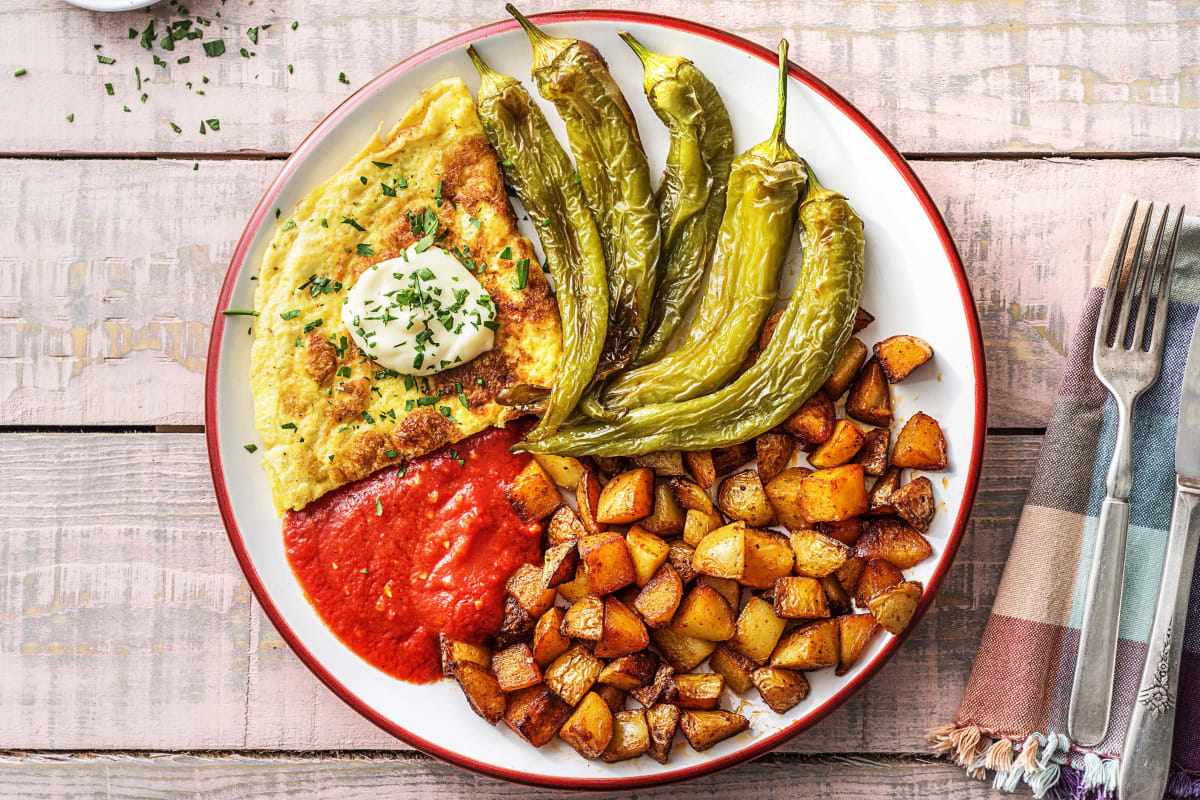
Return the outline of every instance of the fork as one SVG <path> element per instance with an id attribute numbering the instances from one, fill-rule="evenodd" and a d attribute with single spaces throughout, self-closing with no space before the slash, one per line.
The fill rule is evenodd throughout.
<path id="1" fill-rule="evenodd" d="M 1115 400 L 1118 412 L 1116 441 L 1106 480 L 1106 495 L 1101 508 L 1086 593 L 1078 653 L 1068 711 L 1068 733 L 1077 744 L 1097 746 L 1107 734 L 1113 690 L 1129 512 L 1132 451 L 1132 411 L 1139 396 L 1157 380 L 1160 371 L 1167 314 L 1165 302 L 1157 307 L 1148 349 L 1143 348 L 1153 280 L 1157 280 L 1157 297 L 1165 298 L 1173 267 L 1173 259 L 1159 259 L 1160 244 L 1170 206 L 1164 206 L 1147 253 L 1147 237 L 1154 211 L 1152 203 L 1139 227 L 1137 242 L 1119 312 L 1114 318 L 1113 310 L 1138 209 L 1136 200 L 1131 207 L 1110 274 L 1097 324 L 1093 350 L 1093 365 L 1096 375 Z M 1129 348 L 1125 345 L 1131 321 L 1134 327 Z M 1140 295 L 1134 320 L 1133 296 Z"/>

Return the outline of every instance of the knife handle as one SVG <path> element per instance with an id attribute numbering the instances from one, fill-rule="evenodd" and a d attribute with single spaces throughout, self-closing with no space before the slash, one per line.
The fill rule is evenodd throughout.
<path id="1" fill-rule="evenodd" d="M 1191 585 L 1200 539 L 1200 485 L 1186 486 L 1177 481 L 1171 524 L 1153 624 L 1140 684 L 1122 751 L 1118 781 L 1118 797 L 1122 800 L 1162 800 L 1168 782 L 1181 658 Z"/>

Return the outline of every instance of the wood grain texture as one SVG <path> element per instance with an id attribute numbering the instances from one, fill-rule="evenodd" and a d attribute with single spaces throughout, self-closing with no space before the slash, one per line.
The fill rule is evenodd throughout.
<path id="1" fill-rule="evenodd" d="M 255 604 L 233 558 L 213 502 L 202 437 L 194 434 L 4 434 L 0 440 L 0 529 L 11 532 L 0 540 L 0 704 L 0 749 L 296 750 L 399 749 L 405 747 L 356 715 L 315 680 L 286 647 Z M 990 439 L 981 491 L 963 549 L 935 606 L 894 660 L 860 693 L 808 735 L 785 746 L 788 751 L 827 753 L 923 753 L 922 731 L 953 717 L 999 578 L 1040 442 L 1040 437 L 1002 437 Z"/>
<path id="2" fill-rule="evenodd" d="M 262 161 L 202 162 L 194 172 L 191 161 L 17 160 L 4 164 L 12 191 L 0 193 L 0 218 L 20 221 L 0 232 L 0 425 L 168 425 L 201 423 L 205 353 L 217 290 L 243 223 L 280 164 Z M 1045 424 L 1089 272 L 1102 248 L 1116 200 L 1123 189 L 1177 202 L 1195 199 L 1200 179 L 1200 159 L 917 162 L 914 164 L 948 221 L 966 263 L 983 326 L 988 359 L 992 426 L 1036 428 Z"/>
<path id="3" fill-rule="evenodd" d="M 1200 82 L 1192 56 L 1200 46 L 1200 11 L 1191 3 L 1133 3 L 1122 0 L 1029 0 L 938 3 L 925 0 L 822 0 L 818 2 L 715 0 L 658 0 L 653 10 L 725 29 L 773 48 L 779 37 L 787 35 L 799 62 L 846 95 L 907 152 L 1068 151 L 1194 151 L 1200 143 Z M 449 36 L 505 16 L 500 0 L 449 0 L 437 4 L 364 0 L 349 6 L 302 0 L 285 3 L 229 4 L 205 0 L 187 3 L 192 14 L 212 18 L 204 39 L 224 38 L 226 55 L 207 59 L 196 41 L 181 42 L 172 53 L 153 49 L 169 65 L 161 69 L 126 31 L 157 17 L 160 33 L 172 11 L 165 3 L 148 13 L 90 14 L 62 4 L 1 0 L 0 69 L 8 103 L 0 143 L 3 152 L 285 152 L 356 87 L 395 62 Z M 559 0 L 553 9 L 638 6 L 627 1 Z M 150 79 L 147 103 L 140 103 L 133 67 Z M 116 64 L 100 64 L 86 43 L 99 43 Z M 200 135 L 200 120 L 219 117 L 221 130 Z M 253 44 L 246 29 L 270 23 Z M 10 77 L 18 66 L 28 70 L 18 81 Z M 255 53 L 251 59 L 238 55 L 242 46 Z M 106 81 L 114 84 L 113 97 L 103 91 Z"/>

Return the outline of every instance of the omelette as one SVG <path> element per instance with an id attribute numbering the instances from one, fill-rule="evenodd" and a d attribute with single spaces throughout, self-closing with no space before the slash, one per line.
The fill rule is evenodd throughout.
<path id="1" fill-rule="evenodd" d="M 468 89 L 459 78 L 451 78 L 430 87 L 387 135 L 375 135 L 343 169 L 300 201 L 289 214 L 279 214 L 276 231 L 261 264 L 255 298 L 255 335 L 251 356 L 251 382 L 257 427 L 263 441 L 264 461 L 277 511 L 297 510 L 335 488 L 515 418 L 520 413 L 497 402 L 498 392 L 520 385 L 551 386 L 562 348 L 558 309 L 528 240 L 519 234 L 496 155 L 488 143 Z M 383 366 L 360 349 L 342 317 L 348 293 L 367 269 L 433 246 L 454 256 L 492 298 L 494 341 L 487 352 L 429 375 L 409 374 Z"/>

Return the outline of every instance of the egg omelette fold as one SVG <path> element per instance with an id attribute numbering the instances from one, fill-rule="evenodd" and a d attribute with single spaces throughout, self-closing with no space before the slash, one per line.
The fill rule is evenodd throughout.
<path id="1" fill-rule="evenodd" d="M 497 159 L 486 138 L 468 89 L 455 77 L 430 87 L 387 135 L 377 135 L 335 175 L 280 217 L 258 274 L 250 377 L 257 425 L 264 447 L 264 462 L 277 512 L 300 508 L 333 489 L 514 418 L 518 413 L 495 402 L 498 391 L 519 384 L 551 386 L 560 355 L 561 332 L 557 308 L 528 240 L 519 234 Z M 425 378 L 403 375 L 383 368 L 360 352 L 340 319 L 343 299 L 361 273 L 373 264 L 396 256 L 426 235 L 427 214 L 437 215 L 436 245 L 452 253 L 476 276 L 497 306 L 494 348 L 472 361 Z"/>

